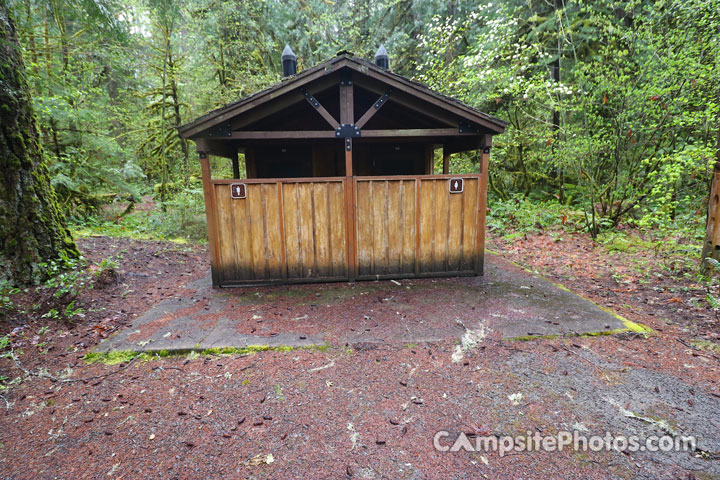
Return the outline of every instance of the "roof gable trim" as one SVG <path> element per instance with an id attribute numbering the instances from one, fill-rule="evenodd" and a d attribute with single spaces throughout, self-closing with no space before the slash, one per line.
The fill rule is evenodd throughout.
<path id="1" fill-rule="evenodd" d="M 282 82 L 211 112 L 179 128 L 180 135 L 185 138 L 194 136 L 212 127 L 251 110 L 279 97 L 300 89 L 306 85 L 345 67 L 349 68 L 392 88 L 401 90 L 405 93 L 467 120 L 479 124 L 495 133 L 502 133 L 508 123 L 489 115 L 478 111 L 454 99 L 439 94 L 420 84 L 394 73 L 383 70 L 363 60 L 344 54 L 310 68 Z"/>

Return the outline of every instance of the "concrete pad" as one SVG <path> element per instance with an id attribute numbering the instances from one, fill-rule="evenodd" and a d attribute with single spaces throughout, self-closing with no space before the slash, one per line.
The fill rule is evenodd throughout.
<path id="1" fill-rule="evenodd" d="M 164 300 L 133 321 L 131 325 L 105 341 L 97 348 L 98 352 L 129 350 L 136 351 L 181 351 L 254 346 L 283 347 L 303 347 L 350 344 L 362 348 L 379 344 L 402 344 L 457 340 L 470 348 L 487 335 L 510 339 L 550 336 L 615 333 L 630 330 L 642 332 L 645 328 L 632 323 L 565 289 L 520 268 L 495 255 L 488 254 L 486 258 L 485 276 L 476 277 L 402 280 L 395 282 L 390 281 L 212 289 L 209 275 L 184 287 L 178 296 Z"/>
<path id="2" fill-rule="evenodd" d="M 629 321 L 558 284 L 554 284 L 539 276 L 532 274 L 513 264 L 492 254 L 486 268 L 486 274 L 477 285 L 487 297 L 483 305 L 486 311 L 486 326 L 502 333 L 503 338 L 515 338 L 612 333 L 627 331 L 644 332 L 646 328 Z"/>

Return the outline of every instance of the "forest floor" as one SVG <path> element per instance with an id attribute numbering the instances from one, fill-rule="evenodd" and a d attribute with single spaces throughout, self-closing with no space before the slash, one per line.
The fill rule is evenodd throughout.
<path id="1" fill-rule="evenodd" d="M 114 256 L 111 268 L 103 268 L 92 289 L 83 289 L 68 314 L 72 321 L 39 316 L 52 301 L 44 290 L 31 290 L 12 297 L 19 309 L 0 320 L 0 333 L 10 341 L 0 362 L 0 376 L 7 377 L 0 401 L 0 474 L 4 478 L 424 478 L 720 478 L 720 322 L 705 285 L 685 268 L 644 249 L 610 250 L 581 235 L 532 234 L 509 240 L 495 236 L 488 246 L 498 254 L 654 330 L 652 335 L 629 334 L 508 341 L 495 336 L 469 338 L 460 361 L 453 361 L 458 339 L 410 343 L 333 343 L 318 348 L 272 349 L 266 351 L 206 352 L 163 357 L 119 356 L 92 363 L 94 348 L 162 300 L 184 298 L 186 285 L 204 278 L 208 269 L 207 250 L 203 246 L 91 236 L 78 242 L 84 255 L 95 266 Z M 439 444 L 450 446 L 457 437 L 554 435 L 563 430 L 589 435 L 695 435 L 699 442 L 692 452 L 544 451 L 513 451 L 502 456 L 493 452 L 441 452 L 433 447 L 434 434 L 446 431 Z M 418 297 L 403 313 L 432 315 L 432 306 Z M 302 286 L 303 295 L 325 295 L 339 286 Z M 340 301 L 370 309 L 374 300 L 350 297 Z M 376 308 L 368 317 L 384 321 L 385 309 Z"/>

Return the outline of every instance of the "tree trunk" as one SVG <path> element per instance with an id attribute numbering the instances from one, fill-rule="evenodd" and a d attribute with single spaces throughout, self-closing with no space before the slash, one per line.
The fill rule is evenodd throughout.
<path id="1" fill-rule="evenodd" d="M 2 118 L 0 125 L 0 278 L 4 278 L 16 285 L 35 283 L 42 279 L 44 273 L 38 263 L 64 256 L 72 258 L 78 257 L 79 253 L 61 214 L 43 157 L 34 116 L 16 31 L 5 2 L 0 3 L 0 111 Z"/>

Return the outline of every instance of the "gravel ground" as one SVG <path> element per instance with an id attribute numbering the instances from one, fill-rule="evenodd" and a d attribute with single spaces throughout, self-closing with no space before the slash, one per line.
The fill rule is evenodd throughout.
<path id="1" fill-rule="evenodd" d="M 627 319 L 648 325 L 658 333 L 648 337 L 636 334 L 509 341 L 494 333 L 467 342 L 460 361 L 452 361 L 459 343 L 451 338 L 422 342 L 329 342 L 329 347 L 228 355 L 186 355 L 152 359 L 137 358 L 113 365 L 84 362 L 84 357 L 103 340 L 161 301 L 183 295 L 183 285 L 200 279 L 207 270 L 207 253 L 200 247 L 98 237 L 81 241 L 82 250 L 92 262 L 124 251 L 116 277 L 80 295 L 79 301 L 87 310 L 85 317 L 69 324 L 18 312 L 3 319 L 1 334 L 13 332 L 11 347 L 18 360 L 0 359 L 0 375 L 19 379 L 0 398 L 0 477 L 17 479 L 86 478 L 613 478 L 720 478 L 720 414 L 719 353 L 697 347 L 697 339 L 711 345 L 717 331 L 704 312 L 694 316 L 685 302 L 646 302 L 659 296 L 654 284 L 613 292 L 612 303 L 586 284 L 587 277 L 559 278 L 568 288 L 619 310 Z M 502 456 L 493 451 L 437 451 L 432 442 L 438 431 L 441 447 L 463 438 L 551 435 L 564 431 L 588 435 L 695 435 L 696 449 L 684 452 L 558 451 L 512 451 Z M 603 268 L 595 250 L 575 249 L 583 261 L 599 267 L 592 284 L 609 286 L 614 270 Z M 416 301 L 408 301 L 403 311 L 406 316 L 433 313 L 420 288 Z M 29 292 L 17 302 L 40 303 L 42 292 Z M 390 310 L 379 309 L 368 316 L 385 322 Z M 326 296 L 332 286 L 304 286 Z M 511 259 L 523 253 L 495 246 Z"/>

